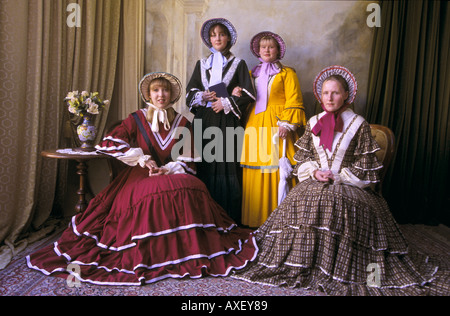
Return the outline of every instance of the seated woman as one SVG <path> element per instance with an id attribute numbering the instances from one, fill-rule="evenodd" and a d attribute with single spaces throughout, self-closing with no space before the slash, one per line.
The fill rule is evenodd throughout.
<path id="1" fill-rule="evenodd" d="M 293 158 L 298 162 L 293 173 L 299 178 L 299 183 L 259 229 L 256 234 L 259 250 L 258 258 L 249 269 L 235 277 L 247 281 L 278 286 L 284 285 L 322 291 L 330 295 L 406 295 L 449 294 L 448 273 L 442 272 L 423 258 L 409 251 L 408 246 L 384 199 L 371 189 L 371 185 L 379 181 L 378 171 L 382 168 L 374 153 L 380 149 L 372 137 L 369 124 L 361 117 L 348 108 L 355 98 L 358 85 L 353 75 L 345 67 L 333 66 L 321 71 L 314 83 L 314 93 L 325 111 L 309 119 L 305 133 L 296 143 L 298 150 Z"/>
<path id="2" fill-rule="evenodd" d="M 256 257 L 257 249 L 250 231 L 238 228 L 229 216 L 211 197 L 204 184 L 193 175 L 196 157 L 190 146 L 183 146 L 181 155 L 173 157 L 177 151 L 172 152 L 182 128 L 190 129 L 190 123 L 186 118 L 175 112 L 172 106 L 181 96 L 181 83 L 175 76 L 165 73 L 150 73 L 142 79 L 139 86 L 141 94 L 148 107 L 133 113 L 103 139 L 97 147 L 98 151 L 115 157 L 130 166 L 121 172 L 113 182 L 92 199 L 86 211 L 73 217 L 70 225 L 57 242 L 38 251 L 27 257 L 28 266 L 49 275 L 59 275 L 73 272 L 67 270 L 69 264 L 79 265 L 80 273 L 75 275 L 80 281 L 103 285 L 141 285 L 168 278 L 198 278 L 206 275 L 225 276 L 233 269 L 243 268 Z M 188 141 L 188 133 L 183 133 L 183 140 Z M 131 143 L 136 143 L 138 147 L 132 148 Z"/>

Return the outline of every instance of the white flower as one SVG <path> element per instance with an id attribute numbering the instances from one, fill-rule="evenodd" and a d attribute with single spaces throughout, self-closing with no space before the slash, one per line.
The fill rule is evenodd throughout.
<path id="1" fill-rule="evenodd" d="M 76 114 L 76 108 L 73 106 L 69 106 L 68 110 L 69 110 L 70 113 Z"/>
<path id="2" fill-rule="evenodd" d="M 89 106 L 89 108 L 87 110 L 88 113 L 95 114 L 99 114 L 98 107 L 98 105 L 94 103 L 90 103 Z"/>
<path id="3" fill-rule="evenodd" d="M 69 92 L 66 97 L 66 99 L 72 99 L 77 97 L 78 93 L 78 91 L 71 91 L 73 92 Z"/>
<path id="4" fill-rule="evenodd" d="M 98 92 L 91 93 L 87 91 L 82 91 L 80 95 L 78 91 L 70 91 L 67 95 L 65 99 L 67 102 L 69 112 L 79 116 L 83 116 L 88 113 L 91 114 L 99 114 L 100 108 L 104 107 L 105 104 L 109 104 L 110 101 L 107 100 L 103 103 L 98 96 Z"/>

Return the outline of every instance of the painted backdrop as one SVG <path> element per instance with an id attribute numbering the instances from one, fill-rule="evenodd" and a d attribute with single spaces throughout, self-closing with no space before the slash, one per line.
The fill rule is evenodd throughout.
<path id="1" fill-rule="evenodd" d="M 250 69 L 259 62 L 249 51 L 249 42 L 252 36 L 261 31 L 272 31 L 281 35 L 287 43 L 287 52 L 283 63 L 296 69 L 302 89 L 308 118 L 314 113 L 315 107 L 312 89 L 312 83 L 317 73 L 326 66 L 337 64 L 345 65 L 356 75 L 359 85 L 359 92 L 355 104 L 355 110 L 360 114 L 364 113 L 366 103 L 368 75 L 374 29 L 367 24 L 367 20 L 372 11 L 367 6 L 378 1 L 311 1 L 288 0 L 147 0 L 146 13 L 146 72 L 155 71 L 169 71 L 180 77 L 185 85 L 191 74 L 197 60 L 209 53 L 199 37 L 201 24 L 209 18 L 222 17 L 229 19 L 235 26 L 238 32 L 238 40 L 232 52 L 239 57 L 245 59 Z M 180 104 L 178 108 L 183 109 L 185 104 Z"/>

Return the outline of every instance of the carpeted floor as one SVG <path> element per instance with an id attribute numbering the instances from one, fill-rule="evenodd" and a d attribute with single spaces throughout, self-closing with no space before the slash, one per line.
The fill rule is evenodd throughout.
<path id="1" fill-rule="evenodd" d="M 7 267 L 0 271 L 0 296 L 251 296 L 255 297 L 268 296 L 323 296 L 323 293 L 301 289 L 281 288 L 252 284 L 230 278 L 215 278 L 211 277 L 199 279 L 168 279 L 153 284 L 140 287 L 108 286 L 100 286 L 83 283 L 78 287 L 69 287 L 65 279 L 46 276 L 39 272 L 29 269 L 26 264 L 25 256 L 42 247 L 57 240 L 62 231 L 58 231 L 44 239 L 31 245 L 24 251 L 15 257 Z M 401 227 L 412 248 L 438 259 L 448 268 L 450 267 L 450 228 L 444 226 L 402 225 Z"/>

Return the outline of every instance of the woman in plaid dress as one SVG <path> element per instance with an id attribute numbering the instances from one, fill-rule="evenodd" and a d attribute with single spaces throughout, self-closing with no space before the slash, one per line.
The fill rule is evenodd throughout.
<path id="1" fill-rule="evenodd" d="M 411 253 L 405 240 L 384 199 L 371 188 L 379 181 L 379 171 L 382 167 L 374 153 L 380 149 L 372 137 L 369 124 L 361 117 L 348 108 L 355 98 L 358 83 L 348 69 L 340 66 L 332 66 L 321 71 L 314 82 L 314 93 L 325 111 L 309 119 L 304 135 L 295 143 L 298 149 L 294 157 L 297 163 L 293 173 L 300 180 L 298 184 L 255 234 L 260 250 L 257 261 L 243 273 L 238 273 L 233 277 L 256 283 L 280 286 L 300 287 L 324 292 L 330 295 L 424 295 L 449 294 L 448 273 L 441 271 L 420 255 Z"/>

